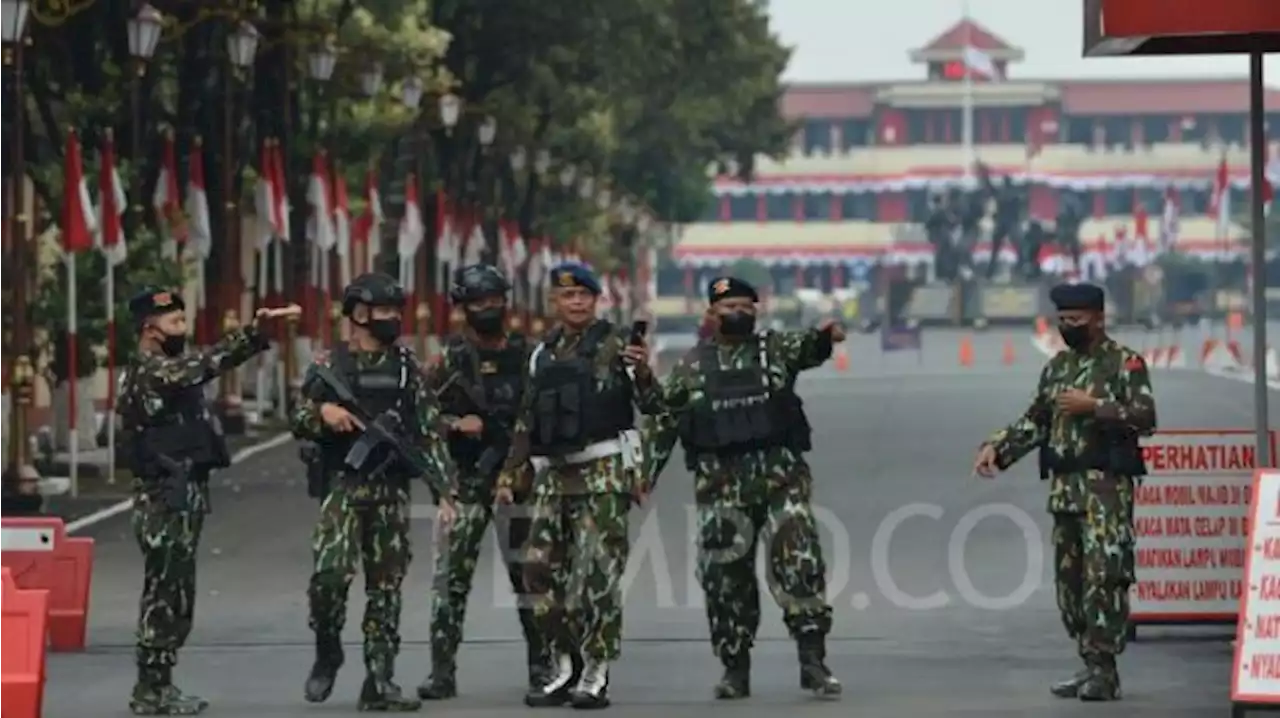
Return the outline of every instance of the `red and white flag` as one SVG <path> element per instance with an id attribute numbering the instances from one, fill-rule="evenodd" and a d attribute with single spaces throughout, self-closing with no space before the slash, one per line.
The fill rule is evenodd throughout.
<path id="1" fill-rule="evenodd" d="M 450 284 L 450 274 L 457 265 L 459 249 L 461 243 L 458 218 L 453 214 L 452 202 L 441 192 L 437 196 L 437 222 L 436 259 L 437 285 L 445 294 Z"/>
<path id="2" fill-rule="evenodd" d="M 483 229 L 483 216 L 477 212 L 471 219 L 469 236 L 466 241 L 465 250 L 461 258 L 461 266 L 468 266 L 482 263 L 487 242 Z"/>
<path id="3" fill-rule="evenodd" d="M 1171 252 L 1176 245 L 1179 234 L 1179 197 L 1177 191 L 1171 185 L 1165 189 L 1160 231 L 1159 252 Z"/>
<path id="4" fill-rule="evenodd" d="M 1001 79 L 999 69 L 989 54 L 971 45 L 966 45 L 963 52 L 963 60 L 966 72 L 973 78 L 991 81 L 997 81 Z"/>
<path id="5" fill-rule="evenodd" d="M 177 257 L 178 247 L 186 241 L 186 219 L 182 210 L 182 199 L 178 181 L 175 143 L 172 129 L 165 133 L 163 140 L 160 171 L 152 198 L 152 205 L 162 237 L 164 256 L 168 258 Z"/>
<path id="6" fill-rule="evenodd" d="M 104 135 L 100 150 L 100 159 L 98 189 L 99 193 L 98 215 L 96 239 L 99 246 L 110 266 L 117 266 L 127 259 L 127 247 L 123 230 L 123 217 L 128 205 L 128 201 L 115 162 L 115 151 L 112 133 L 108 130 Z"/>
<path id="7" fill-rule="evenodd" d="M 370 246 L 375 243 L 384 219 L 384 215 L 377 183 L 377 176 L 373 169 L 369 169 L 366 173 L 364 187 L 365 208 L 357 219 L 352 233 L 353 253 L 353 271 L 357 274 L 369 271 Z"/>
<path id="8" fill-rule="evenodd" d="M 266 137 L 261 144 L 254 198 L 255 214 L 257 218 L 257 238 L 256 247 L 261 254 L 268 251 L 271 243 L 276 236 L 279 225 L 273 187 L 274 178 L 272 150 L 272 140 Z M 260 290 L 265 291 L 265 283 L 260 285 Z"/>
<path id="9" fill-rule="evenodd" d="M 78 330 L 76 254 L 94 248 L 94 236 L 97 231 L 94 209 L 84 177 L 80 143 L 74 130 L 68 133 L 65 154 L 63 200 L 61 216 L 61 236 L 67 271 L 67 322 L 66 361 L 72 371 L 68 372 L 68 415 L 70 442 L 70 469 L 73 491 L 78 482 L 78 457 L 79 439 L 77 431 L 78 406 L 77 393 L 77 372 L 73 369 L 79 366 L 77 334 Z"/>
<path id="10" fill-rule="evenodd" d="M 185 205 L 188 219 L 188 241 L 195 250 L 198 260 L 202 262 L 208 259 L 211 253 L 212 235 L 203 159 L 203 146 L 200 138 L 196 138 L 189 153 L 187 193 Z M 203 290 L 201 292 L 198 306 L 203 306 Z M 203 269 L 198 273 L 203 277 Z"/>
<path id="11" fill-rule="evenodd" d="M 400 282 L 408 294 L 416 291 L 416 260 L 417 254 L 425 239 L 425 228 L 418 196 L 417 177 L 413 172 L 406 176 L 404 188 L 404 207 L 397 234 L 397 251 L 400 258 Z"/>
<path id="12" fill-rule="evenodd" d="M 311 210 L 306 229 L 307 237 L 321 253 L 328 252 L 336 245 L 336 237 L 332 220 L 328 171 L 325 152 L 318 150 L 313 157 L 311 174 L 308 185 L 307 200 Z"/>
<path id="13" fill-rule="evenodd" d="M 1226 240 L 1229 235 L 1231 216 L 1229 175 L 1227 162 L 1225 155 L 1221 160 L 1214 180 L 1210 202 L 1209 214 L 1216 218 L 1216 238 L 1221 242 Z"/>
<path id="14" fill-rule="evenodd" d="M 350 283 L 352 276 L 352 238 L 348 194 L 345 179 L 341 173 L 335 170 L 333 177 L 333 223 L 336 240 L 336 249 L 339 259 L 339 269 L 340 283 L 343 287 Z"/>
<path id="15" fill-rule="evenodd" d="M 525 269 L 525 278 L 531 294 L 531 306 L 533 302 L 533 295 L 541 290 L 543 281 L 549 268 L 545 263 L 544 248 L 544 240 L 537 238 L 529 240 L 529 254 Z"/>
<path id="16" fill-rule="evenodd" d="M 288 242 L 291 238 L 291 221 L 290 212 L 291 208 L 288 200 L 286 166 L 281 145 L 277 140 L 271 146 L 271 166 L 272 174 L 271 187 L 274 199 L 275 210 L 273 216 L 278 224 L 276 228 L 276 237 L 283 242 Z"/>

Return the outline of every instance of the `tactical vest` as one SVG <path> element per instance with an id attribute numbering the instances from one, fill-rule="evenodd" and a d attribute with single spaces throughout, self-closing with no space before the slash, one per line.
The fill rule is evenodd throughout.
<path id="1" fill-rule="evenodd" d="M 473 468 L 483 452 L 490 444 L 505 437 L 509 440 L 520 404 L 528 371 L 529 345 L 522 335 L 513 333 L 508 336 L 506 345 L 500 349 L 481 348 L 462 338 L 452 341 L 447 350 L 450 363 L 459 373 L 456 390 L 445 392 L 442 398 L 443 413 L 459 416 L 475 414 L 482 418 L 485 428 L 482 436 L 472 437 L 456 434 L 449 436 L 450 451 L 460 468 Z"/>
<path id="2" fill-rule="evenodd" d="M 811 430 L 800 398 L 794 390 L 793 381 L 776 387 L 770 373 L 766 333 L 755 337 L 757 360 L 750 366 L 738 369 L 720 369 L 719 345 L 713 342 L 703 343 L 693 350 L 702 371 L 704 397 L 681 415 L 679 433 L 686 455 L 686 463 L 692 469 L 700 455 L 733 456 L 779 447 L 789 448 L 799 454 L 811 450 Z"/>
<path id="3" fill-rule="evenodd" d="M 220 424 L 208 411 L 204 393 L 204 384 L 180 390 L 170 395 L 159 413 L 145 419 L 144 423 L 133 431 L 129 439 L 131 467 L 142 478 L 162 476 L 167 473 L 158 460 L 162 456 L 179 463 L 190 461 L 193 468 L 204 469 L 224 468 L 230 465 L 229 451 Z"/>
<path id="4" fill-rule="evenodd" d="M 559 457 L 578 452 L 593 443 L 617 438 L 621 432 L 634 428 L 635 422 L 631 383 L 627 381 L 601 390 L 597 376 L 597 357 L 603 343 L 613 335 L 614 328 L 611 323 L 601 320 L 589 327 L 571 355 L 557 359 L 552 350 L 563 334 L 559 327 L 549 334 L 545 343 L 539 346 L 531 360 L 532 422 L 530 429 L 530 451 L 532 456 Z"/>
<path id="5" fill-rule="evenodd" d="M 416 406 L 412 375 L 415 370 L 405 349 L 398 346 L 389 349 L 390 357 L 374 366 L 361 366 L 348 346 L 344 344 L 335 348 L 331 355 L 333 370 L 350 388 L 360 409 L 367 417 L 375 418 L 389 411 L 396 411 L 406 428 L 417 425 Z M 335 435 L 324 442 L 322 449 L 324 465 L 330 470 L 343 466 L 348 453 L 360 435 L 358 431 Z M 388 479 L 409 479 L 410 466 L 399 465 L 387 475 Z"/>

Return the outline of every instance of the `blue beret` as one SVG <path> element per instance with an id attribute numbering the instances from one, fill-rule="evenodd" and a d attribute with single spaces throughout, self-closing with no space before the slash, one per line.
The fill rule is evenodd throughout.
<path id="1" fill-rule="evenodd" d="M 599 295 L 603 292 L 599 281 L 589 268 L 579 263 L 567 262 L 552 268 L 550 272 L 550 280 L 552 285 L 556 287 L 581 287 L 595 295 Z"/>
<path id="2" fill-rule="evenodd" d="M 1052 288 L 1050 292 L 1050 300 L 1058 310 L 1078 310 L 1105 311 L 1105 294 L 1103 288 L 1087 283 L 1077 284 L 1060 284 Z"/>

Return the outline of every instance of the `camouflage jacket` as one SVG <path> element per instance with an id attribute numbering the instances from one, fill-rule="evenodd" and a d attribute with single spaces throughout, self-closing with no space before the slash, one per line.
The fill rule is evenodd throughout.
<path id="1" fill-rule="evenodd" d="M 539 474 L 532 488 L 536 495 L 555 495 L 629 492 L 648 482 L 642 470 L 627 471 L 620 456 L 613 456 L 581 464 L 553 468 Z M 629 339 L 630 327 L 615 327 L 618 331 L 613 332 L 603 341 L 596 355 L 597 386 L 602 389 L 625 382 L 632 384 L 634 405 L 644 415 L 658 414 L 662 408 L 660 387 L 652 374 L 637 375 L 646 377 L 634 379 L 620 356 Z M 512 448 L 498 480 L 498 486 L 518 491 L 528 488 L 533 475 L 529 468 L 530 447 L 529 432 L 532 421 L 532 392 L 526 392 L 515 425 Z M 555 357 L 563 357 L 575 350 L 583 333 L 563 332 L 554 345 L 545 345 L 544 351 L 551 351 Z"/>
<path id="2" fill-rule="evenodd" d="M 162 411 L 173 393 L 205 384 L 243 363 L 268 347 L 268 342 L 254 324 L 229 333 L 212 346 L 173 357 L 158 353 L 138 353 L 122 373 L 116 411 L 121 419 L 122 431 L 131 433 L 151 425 L 151 419 Z M 143 491 L 141 478 L 135 478 L 133 488 L 136 494 Z"/>
<path id="3" fill-rule="evenodd" d="M 451 435 L 453 423 L 466 414 L 478 414 L 486 424 L 484 438 L 491 436 L 489 423 L 492 417 L 486 415 L 470 396 L 469 392 L 484 391 L 483 387 L 466 387 L 473 381 L 475 373 L 486 374 L 486 366 L 473 367 L 465 364 L 473 354 L 466 350 L 466 345 L 474 346 L 474 340 L 463 333 L 450 338 L 427 371 L 426 378 L 427 389 L 439 400 L 441 408 L 438 421 L 438 432 L 447 439 Z M 490 503 L 493 477 L 467 475 L 463 467 L 458 466 L 461 500 Z M 529 353 L 537 343 L 514 333 L 507 336 L 509 341 L 519 338 L 525 346 L 524 358 L 520 365 L 527 368 Z M 515 399 L 517 406 L 523 405 L 529 377 L 527 369 L 520 375 L 521 391 Z M 459 411 L 457 406 L 470 407 Z"/>
<path id="4" fill-rule="evenodd" d="M 809 479 L 809 468 L 802 455 L 783 446 L 729 458 L 700 457 L 694 473 L 694 491 L 697 502 L 742 505 L 763 501 L 781 485 Z M 648 474 L 655 480 L 671 458 L 678 439 L 680 415 L 704 400 L 705 373 L 699 362 L 699 352 L 693 351 L 679 361 L 663 384 L 662 399 L 666 412 L 650 420 L 646 429 L 650 454 Z M 833 347 L 829 333 L 811 329 L 791 332 L 764 332 L 761 336 L 766 343 L 767 359 L 772 386 L 777 389 L 794 384 L 799 372 L 820 366 L 831 356 Z M 726 369 L 749 367 L 759 361 L 759 346 L 752 341 L 739 344 L 719 346 L 720 367 Z"/>
<path id="5" fill-rule="evenodd" d="M 1099 435 L 1098 428 L 1127 429 L 1139 435 L 1150 435 L 1156 429 L 1156 408 L 1147 366 L 1139 354 L 1107 337 L 1088 355 L 1064 350 L 1048 361 L 1042 371 L 1029 407 L 1015 422 L 991 435 L 987 442 L 995 448 L 999 467 L 1006 468 L 1042 445 L 1061 455 L 1085 455 L 1090 449 L 1087 443 Z M 1091 483 L 1100 473 L 1087 471 L 1052 475 L 1048 511 L 1056 513 L 1077 513 L 1083 511 Z M 1101 401 L 1093 413 L 1085 415 L 1071 415 L 1057 409 L 1056 396 L 1071 388 L 1083 390 Z"/>
<path id="6" fill-rule="evenodd" d="M 451 477 L 456 474 L 446 443 L 440 432 L 440 408 L 435 394 L 430 391 L 422 367 L 410 355 L 407 359 L 415 370 L 410 372 L 409 390 L 414 392 L 414 406 L 416 413 L 411 428 L 418 441 L 417 446 L 427 464 L 433 467 L 422 479 L 429 487 L 434 498 L 455 493 L 456 488 Z M 332 435 L 324 424 L 319 410 L 322 403 L 304 394 L 299 400 L 292 419 L 292 432 L 297 439 L 322 443 Z M 399 347 L 392 350 L 373 352 L 352 351 L 351 355 L 359 367 L 376 366 L 382 362 L 395 360 L 393 351 L 409 351 Z M 315 374 L 315 366 L 332 366 L 332 356 L 325 352 L 317 355 L 304 380 L 303 387 L 318 379 Z M 331 471 L 330 478 L 335 485 L 343 478 L 339 469 Z M 378 486 L 361 485 L 356 491 L 370 493 L 378 491 Z"/>

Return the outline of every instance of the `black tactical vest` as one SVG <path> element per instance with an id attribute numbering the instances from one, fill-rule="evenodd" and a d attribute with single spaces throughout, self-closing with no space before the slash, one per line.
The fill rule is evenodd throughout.
<path id="1" fill-rule="evenodd" d="M 788 447 L 799 454 L 811 449 L 811 430 L 800 399 L 791 383 L 776 387 L 769 371 L 766 334 L 755 338 L 757 360 L 748 367 L 737 369 L 720 369 L 719 345 L 709 341 L 694 349 L 703 375 L 704 397 L 681 416 L 680 437 L 686 452 L 686 463 L 694 467 L 698 455 L 732 456 L 778 447 Z"/>
<path id="2" fill-rule="evenodd" d="M 189 460 L 193 468 L 202 469 L 224 468 L 230 465 L 230 456 L 220 423 L 208 410 L 203 384 L 183 389 L 171 394 L 160 412 L 143 420 L 128 439 L 131 467 L 140 476 L 144 478 L 168 474 L 159 461 L 160 456 L 181 463 Z"/>
<path id="3" fill-rule="evenodd" d="M 528 374 L 529 346 L 523 335 L 513 333 L 508 336 L 506 345 L 501 349 L 488 349 L 479 347 L 462 338 L 457 339 L 448 346 L 450 363 L 459 373 L 454 387 L 446 389 L 441 398 L 444 413 L 459 416 L 474 414 L 482 417 L 485 427 L 482 437 L 472 437 L 456 434 L 449 436 L 449 446 L 456 463 L 463 468 L 472 468 L 487 447 L 504 436 L 508 441 L 514 425 Z"/>
<path id="4" fill-rule="evenodd" d="M 363 413 L 373 419 L 389 411 L 396 411 L 405 427 L 415 427 L 417 422 L 413 380 L 414 367 L 406 350 L 398 345 L 389 349 L 390 357 L 374 366 L 361 366 L 348 347 L 343 343 L 332 351 L 332 369 L 349 387 Z M 358 432 L 336 434 L 324 442 L 322 450 L 325 466 L 332 469 L 344 466 L 345 459 L 352 446 L 362 435 Z M 412 477 L 388 475 L 388 479 L 406 479 Z M 397 466 L 401 473 L 409 471 L 409 466 Z"/>
<path id="5" fill-rule="evenodd" d="M 575 453 L 594 443 L 617 438 L 622 431 L 634 428 L 635 420 L 630 380 L 601 390 L 597 376 L 597 356 L 603 342 L 613 334 L 614 328 L 611 323 L 601 320 L 589 327 L 572 354 L 564 358 L 555 357 L 552 349 L 563 334 L 559 327 L 549 334 L 544 345 L 535 350 L 532 371 L 532 424 L 530 432 L 530 450 L 532 456 L 555 457 Z"/>

